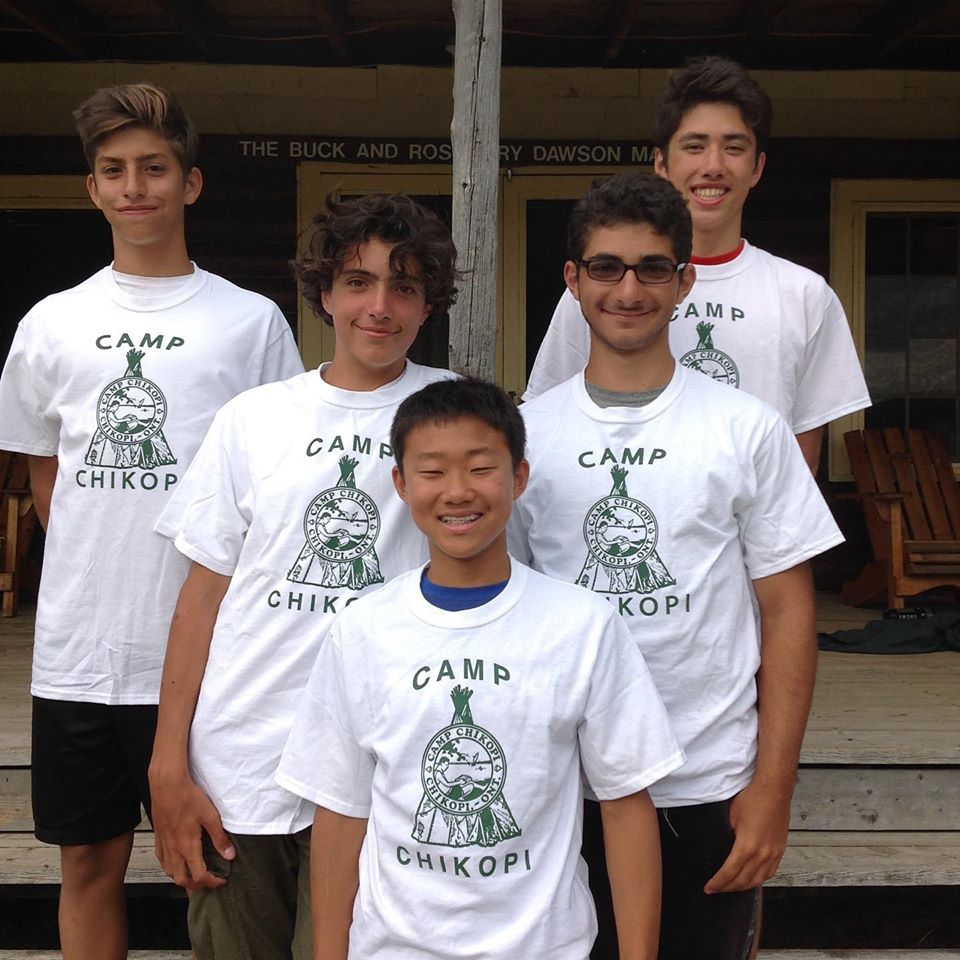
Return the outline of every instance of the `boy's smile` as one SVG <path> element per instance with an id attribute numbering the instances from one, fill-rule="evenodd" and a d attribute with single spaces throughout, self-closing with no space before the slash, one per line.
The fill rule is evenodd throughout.
<path id="1" fill-rule="evenodd" d="M 430 313 L 417 263 L 407 263 L 406 268 L 410 273 L 396 273 L 390 262 L 390 254 L 394 246 L 376 237 L 359 245 L 352 256 L 348 256 L 329 290 L 321 293 L 323 307 L 332 318 L 336 336 L 335 360 L 324 372 L 329 383 L 355 390 L 372 390 L 400 376 L 404 368 L 407 352 Z"/>
<path id="2" fill-rule="evenodd" d="M 184 207 L 194 203 L 200 194 L 202 179 L 198 169 L 194 168 L 186 175 L 167 141 L 155 131 L 134 127 L 122 130 L 105 140 L 97 149 L 93 173 L 87 177 L 87 188 L 93 202 L 103 213 L 112 228 L 115 248 L 116 270 L 146 275 L 139 254 L 148 254 L 157 270 L 164 271 L 165 255 L 172 251 L 186 259 L 183 235 Z"/>
<path id="3" fill-rule="evenodd" d="M 684 196 L 693 222 L 695 238 L 694 253 L 703 256 L 729 252 L 739 243 L 743 207 L 750 191 L 761 178 L 765 162 L 765 154 L 757 155 L 756 137 L 734 104 L 707 101 L 686 111 L 669 142 L 667 156 L 657 149 L 655 156 L 655 171 L 670 181 Z M 699 242 L 705 234 L 710 235 L 714 245 L 724 249 L 704 250 Z"/>
<path id="4" fill-rule="evenodd" d="M 425 422 L 411 429 L 404 446 L 403 472 L 394 467 L 394 483 L 401 498 L 408 504 L 415 523 L 427 538 L 430 546 L 430 581 L 447 586 L 482 586 L 506 580 L 510 574 L 506 545 L 506 529 L 514 501 L 525 488 L 529 467 L 524 459 L 515 469 L 503 434 L 476 417 L 465 416 L 443 422 Z"/>

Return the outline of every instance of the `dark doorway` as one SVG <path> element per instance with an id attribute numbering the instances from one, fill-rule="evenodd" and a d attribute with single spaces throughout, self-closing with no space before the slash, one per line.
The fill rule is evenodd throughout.
<path id="1" fill-rule="evenodd" d="M 99 210 L 20 209 L 0 211 L 0 241 L 5 252 L 0 265 L 0 288 L 3 292 L 0 314 L 0 359 L 5 360 L 18 324 L 29 309 L 47 295 L 74 286 L 112 260 L 112 244 L 110 230 Z"/>

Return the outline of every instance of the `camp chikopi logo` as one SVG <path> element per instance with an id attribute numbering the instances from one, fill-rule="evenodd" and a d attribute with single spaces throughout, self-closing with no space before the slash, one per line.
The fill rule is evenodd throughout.
<path id="1" fill-rule="evenodd" d="M 381 518 L 375 502 L 369 495 L 356 487 L 355 472 L 358 460 L 346 455 L 339 459 L 340 477 L 336 485 L 321 492 L 308 504 L 303 521 L 305 544 L 286 577 L 289 581 L 327 587 L 341 587 L 358 590 L 369 585 L 384 582 L 375 546 L 381 527 Z"/>
<path id="2" fill-rule="evenodd" d="M 126 353 L 127 369 L 123 376 L 109 383 L 102 391 L 97 402 L 96 415 L 96 429 L 85 457 L 86 464 L 110 467 L 131 467 L 149 470 L 177 462 L 164 436 L 163 429 L 167 414 L 167 402 L 159 387 L 143 375 L 141 368 L 142 350 L 131 349 Z"/>
<path id="3" fill-rule="evenodd" d="M 739 371 L 732 359 L 725 353 L 715 348 L 712 338 L 714 324 L 700 321 L 697 325 L 698 343 L 696 348 L 683 354 L 680 359 L 681 365 L 705 374 L 716 380 L 738 388 L 740 381 Z"/>
<path id="4" fill-rule="evenodd" d="M 596 592 L 610 594 L 649 594 L 658 589 L 677 584 L 657 552 L 658 528 L 656 517 L 646 504 L 628 495 L 626 480 L 629 472 L 621 466 L 612 466 L 611 471 L 613 483 L 610 494 L 594 503 L 587 513 L 582 527 L 588 553 L 575 583 Z"/>
<path id="5" fill-rule="evenodd" d="M 503 841 L 520 836 L 522 832 L 515 820 L 504 795 L 507 773 L 507 762 L 501 745 L 491 732 L 474 722 L 469 703 L 473 690 L 457 685 L 450 693 L 454 709 L 451 723 L 434 735 L 426 746 L 421 763 L 422 798 L 415 815 L 412 837 L 420 843 L 453 847 L 491 847 Z"/>

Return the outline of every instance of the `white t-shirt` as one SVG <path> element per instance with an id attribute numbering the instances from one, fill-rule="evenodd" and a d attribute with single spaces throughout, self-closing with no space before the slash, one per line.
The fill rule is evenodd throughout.
<path id="1" fill-rule="evenodd" d="M 109 265 L 76 287 L 43 299 L 21 321 L 0 381 L 0 448 L 41 456 L 58 456 L 59 468 L 51 505 L 36 622 L 32 693 L 43 698 L 111 704 L 156 704 L 167 634 L 175 602 L 189 564 L 170 544 L 153 532 L 153 524 L 192 459 L 216 411 L 231 397 L 255 385 L 291 376 L 303 369 L 289 326 L 274 302 L 200 269 L 178 283 L 141 278 L 142 288 L 121 284 Z"/>
<path id="2" fill-rule="evenodd" d="M 755 674 L 761 657 L 750 581 L 784 571 L 837 544 L 843 539 L 784 421 L 765 403 L 677 365 L 672 380 L 648 406 L 599 408 L 587 395 L 582 373 L 521 408 L 527 428 L 530 482 L 515 506 L 509 530 L 511 553 L 547 574 L 602 594 L 629 627 L 641 648 L 687 757 L 685 766 L 650 789 L 657 806 L 680 806 L 728 799 L 750 782 L 754 768 L 757 734 Z"/>
<path id="3" fill-rule="evenodd" d="M 336 614 L 366 591 L 426 560 L 427 546 L 392 484 L 393 455 L 388 436 L 396 408 L 407 395 L 452 373 L 408 363 L 400 378 L 372 392 L 347 391 L 327 384 L 316 370 L 242 394 L 222 408 L 192 465 L 156 526 L 186 557 L 232 580 L 220 606 L 190 736 L 190 774 L 216 805 L 226 829 L 243 834 L 284 834 L 301 830 L 312 822 L 313 807 L 278 786 L 273 777 L 300 695 L 321 644 Z"/>
<path id="4" fill-rule="evenodd" d="M 511 579 L 499 596 L 479 607 L 454 613 L 431 605 L 420 593 L 420 570 L 411 571 L 340 615 L 311 675 L 276 777 L 284 786 L 341 815 L 370 819 L 360 859 L 360 882 L 350 934 L 350 960 L 451 960 L 455 958 L 587 960 L 597 928 L 581 850 L 582 771 L 600 800 L 639 792 L 683 761 L 642 656 L 609 607 L 574 587 L 555 582 L 513 561 Z"/>
<path id="5" fill-rule="evenodd" d="M 818 274 L 745 243 L 741 252 L 727 263 L 696 265 L 697 279 L 687 299 L 676 309 L 670 328 L 670 350 L 681 363 L 764 400 L 782 415 L 796 435 L 870 405 L 869 395 L 844 312 L 834 292 Z M 586 365 L 589 353 L 589 330 L 576 299 L 566 290 L 560 299 L 535 362 L 524 399 L 529 400 L 578 373 Z"/>

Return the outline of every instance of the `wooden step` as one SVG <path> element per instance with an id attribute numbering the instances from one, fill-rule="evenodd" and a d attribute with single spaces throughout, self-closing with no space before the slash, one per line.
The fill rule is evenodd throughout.
<path id="1" fill-rule="evenodd" d="M 192 955 L 190 951 L 174 951 L 162 949 L 156 950 L 132 950 L 128 952 L 128 960 L 190 960 Z M 0 949 L 0 960 L 63 960 L 60 951 L 33 950 L 8 950 Z"/>
<path id="2" fill-rule="evenodd" d="M 60 884 L 60 860 L 58 847 L 38 842 L 31 834 L 0 833 L 0 886 L 23 884 Z M 153 833 L 136 833 L 131 858 L 126 877 L 127 884 L 163 884 L 172 886 L 172 882 L 163 872 L 155 856 Z"/>
<path id="3" fill-rule="evenodd" d="M 960 885 L 960 832 L 907 832 L 791 831 L 787 849 L 777 874 L 767 885 L 779 887 L 918 886 L 933 885 Z"/>
<path id="4" fill-rule="evenodd" d="M 960 955 L 959 950 L 911 950 L 907 949 L 887 950 L 862 949 L 858 950 L 807 950 L 784 949 L 780 950 L 759 950 L 759 960 L 948 960 L 956 960 Z M 0 960 L 5 960 L 1 952 Z"/>
<path id="5" fill-rule="evenodd" d="M 871 831 L 960 831 L 960 772 L 957 768 L 925 767 L 842 767 L 802 767 L 799 771 L 791 809 L 791 830 Z"/>
<path id="6" fill-rule="evenodd" d="M 781 949 L 781 950 L 759 950 L 759 960 L 939 960 L 956 959 L 960 953 L 956 950 L 807 950 Z M 127 960 L 190 960 L 190 951 L 158 950 L 130 950 Z M 0 960 L 61 960 L 60 952 L 40 950 L 0 950 Z"/>
<path id="7" fill-rule="evenodd" d="M 759 960 L 945 960 L 958 958 L 958 950 L 759 950 Z M 131 950 L 128 955 L 128 960 L 190 960 L 190 951 L 161 950 Z M 0 960 L 62 960 L 59 952 L 39 950 L 0 950 Z"/>
<path id="8" fill-rule="evenodd" d="M 960 885 L 960 832 L 898 832 L 794 831 L 777 875 L 769 882 L 769 886 L 784 887 L 916 886 L 933 885 Z M 56 847 L 40 843 L 27 834 L 0 834 L 0 885 L 33 884 L 55 884 L 60 882 L 59 854 Z M 131 884 L 170 884 L 155 858 L 152 833 L 137 833 L 126 880 Z"/>
<path id="9" fill-rule="evenodd" d="M 960 830 L 960 805 L 955 801 L 960 794 L 960 771 L 954 768 L 912 767 L 806 767 L 800 769 L 791 812 L 791 829 L 798 830 L 891 831 Z M 33 823 L 30 805 L 30 770 L 25 768 L 0 769 L 0 832 L 33 832 Z M 139 829 L 149 830 L 149 822 L 144 818 Z"/>

